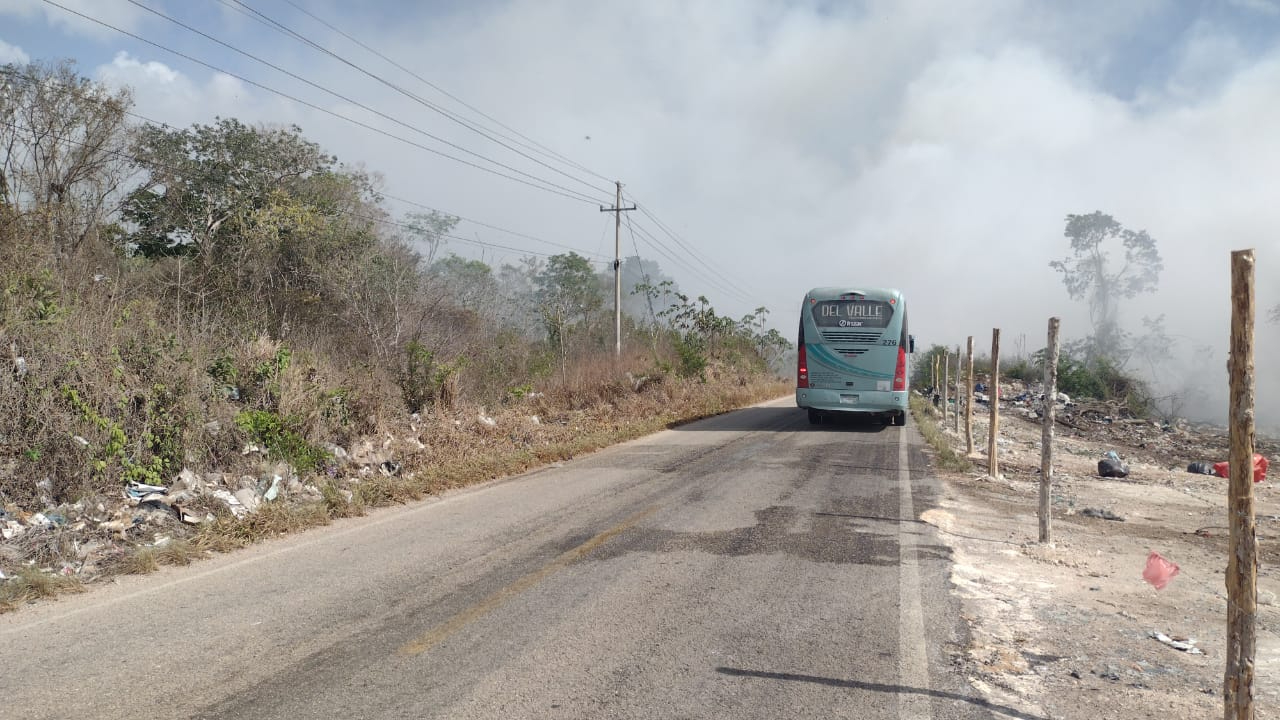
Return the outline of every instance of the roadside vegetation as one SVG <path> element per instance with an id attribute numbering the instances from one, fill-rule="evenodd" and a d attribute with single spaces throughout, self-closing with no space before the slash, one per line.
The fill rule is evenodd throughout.
<path id="1" fill-rule="evenodd" d="M 914 392 L 909 397 L 910 409 L 918 431 L 928 444 L 936 452 L 935 463 L 938 468 L 955 472 L 966 472 L 972 468 L 969 460 L 952 448 L 943 431 L 939 426 L 940 414 L 930 401 L 923 396 Z"/>
<path id="2" fill-rule="evenodd" d="M 0 65 L 0 323 L 0 521 L 26 526 L 34 512 L 62 520 L 6 540 L 0 607 L 81 585 L 70 512 L 84 516 L 77 531 L 111 547 L 96 572 L 142 572 L 392 503 L 519 471 L 786 392 L 776 367 L 789 342 L 766 326 L 764 307 L 740 319 L 722 316 L 703 298 L 683 293 L 652 261 L 633 256 L 624 263 L 624 349 L 614 359 L 610 276 L 577 252 L 531 257 L 497 267 L 450 252 L 450 235 L 460 219 L 433 211 L 395 217 L 383 204 L 376 174 L 341 163 L 293 127 L 252 127 L 226 117 L 182 129 L 130 123 L 131 96 L 81 77 L 70 64 Z M 215 473 L 230 490 L 283 477 L 279 498 L 242 517 L 207 495 L 185 508 L 203 521 L 168 525 L 161 538 L 146 522 L 112 526 L 105 516 L 131 483 L 169 488 L 185 469 L 198 479 Z M 361 446 L 381 459 L 373 465 L 350 460 Z M 34 567 L 60 568 L 60 579 L 36 579 Z"/>

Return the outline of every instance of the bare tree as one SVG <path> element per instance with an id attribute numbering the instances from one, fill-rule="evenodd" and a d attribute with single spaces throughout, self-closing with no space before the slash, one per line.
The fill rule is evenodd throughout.
<path id="1" fill-rule="evenodd" d="M 121 188 L 133 170 L 126 152 L 129 140 L 126 115 L 133 102 L 129 90 L 114 90 L 78 75 L 70 62 L 0 66 L 0 205 L 9 219 L 27 221 L 60 257 L 77 253 L 87 240 L 98 240 L 100 227 L 116 208 Z"/>

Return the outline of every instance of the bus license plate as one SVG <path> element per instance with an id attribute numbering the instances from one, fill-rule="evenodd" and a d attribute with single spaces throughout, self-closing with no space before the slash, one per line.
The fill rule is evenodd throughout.
<path id="1" fill-rule="evenodd" d="M 840 397 L 840 403 L 853 405 L 858 404 L 859 400 L 859 395 L 855 394 L 841 394 Z"/>

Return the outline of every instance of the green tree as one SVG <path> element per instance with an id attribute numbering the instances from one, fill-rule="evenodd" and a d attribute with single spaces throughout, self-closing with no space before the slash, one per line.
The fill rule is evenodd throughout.
<path id="1" fill-rule="evenodd" d="M 562 376 L 567 374 L 570 335 L 580 335 L 590 329 L 592 318 L 603 306 L 604 300 L 597 277 L 589 261 L 583 256 L 571 252 L 550 257 L 534 277 L 534 292 L 539 311 L 551 345 L 556 348 L 560 357 Z"/>
<path id="2" fill-rule="evenodd" d="M 1155 290 L 1163 264 L 1154 239 L 1144 231 L 1129 230 L 1108 215 L 1097 211 L 1087 215 L 1067 215 L 1064 234 L 1070 241 L 1071 255 L 1061 260 L 1052 261 L 1048 264 L 1060 274 L 1071 299 L 1087 300 L 1094 329 L 1089 357 L 1116 359 L 1123 351 L 1124 339 L 1118 323 L 1118 308 L 1122 300 Z M 1112 254 L 1119 250 L 1123 250 L 1123 260 L 1116 260 Z"/>
<path id="3" fill-rule="evenodd" d="M 216 260 L 224 245 L 235 241 L 252 215 L 267 206 L 275 193 L 304 183 L 308 178 L 336 171 L 336 158 L 323 153 L 318 145 L 303 138 L 300 128 L 253 128 L 234 119 L 219 119 L 212 125 L 194 125 L 185 131 L 147 124 L 138 131 L 134 153 L 148 177 L 145 183 L 130 194 L 123 207 L 123 217 L 136 228 L 128 238 L 137 253 L 149 257 L 183 254 L 193 256 L 206 266 Z"/>
<path id="4" fill-rule="evenodd" d="M 491 267 L 480 260 L 466 259 L 452 253 L 437 261 L 430 267 L 429 274 L 433 281 L 439 284 L 442 291 L 457 306 L 478 313 L 487 313 L 498 300 L 498 286 Z"/>
<path id="5" fill-rule="evenodd" d="M 583 328 L 591 323 L 593 315 L 603 307 L 604 299 L 591 264 L 586 258 L 574 252 L 551 256 L 534 278 L 535 294 L 548 335 L 554 344 L 561 345 L 570 328 Z"/>
<path id="6" fill-rule="evenodd" d="M 446 243 L 448 234 L 459 224 L 460 218 L 432 210 L 428 213 L 414 212 L 406 214 L 403 224 L 410 242 L 425 246 L 424 261 L 427 266 L 433 265 L 440 248 Z"/>

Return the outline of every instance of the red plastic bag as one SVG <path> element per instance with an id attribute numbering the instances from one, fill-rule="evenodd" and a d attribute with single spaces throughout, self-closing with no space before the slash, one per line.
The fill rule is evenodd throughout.
<path id="1" fill-rule="evenodd" d="M 1253 481 L 1257 483 L 1265 480 L 1269 464 L 1268 460 L 1260 454 L 1255 453 L 1253 456 Z M 1213 469 L 1216 475 L 1223 478 L 1229 477 L 1229 462 L 1214 463 Z"/>
<path id="2" fill-rule="evenodd" d="M 1162 590 L 1172 578 L 1179 574 L 1180 570 L 1179 566 L 1164 558 L 1158 552 L 1150 551 L 1142 576 L 1144 580 L 1151 584 L 1158 590 Z"/>

